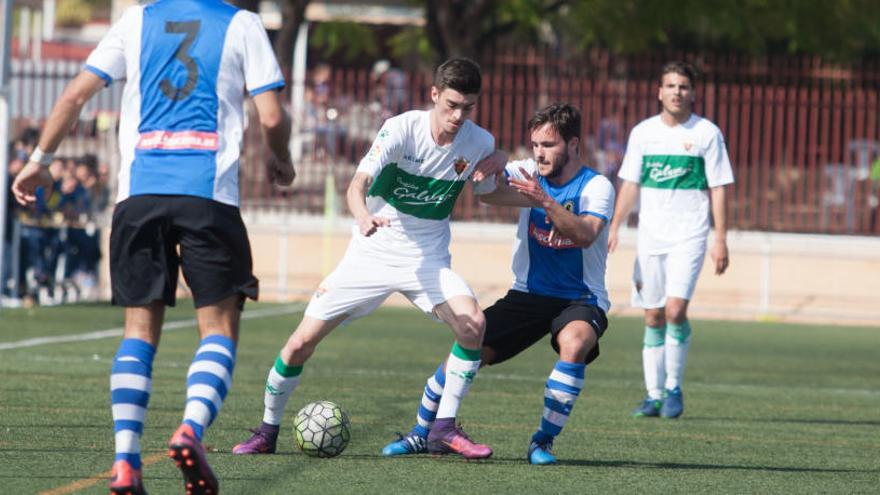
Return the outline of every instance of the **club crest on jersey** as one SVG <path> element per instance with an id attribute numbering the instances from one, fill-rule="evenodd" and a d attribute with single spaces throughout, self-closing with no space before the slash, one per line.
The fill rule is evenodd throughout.
<path id="1" fill-rule="evenodd" d="M 455 171 L 457 175 L 461 175 L 465 171 L 469 165 L 468 160 L 463 157 L 459 157 L 454 161 L 453 166 Z"/>
<path id="2" fill-rule="evenodd" d="M 689 142 L 684 142 L 683 144 L 685 151 L 690 151 L 693 146 L 693 143 Z"/>

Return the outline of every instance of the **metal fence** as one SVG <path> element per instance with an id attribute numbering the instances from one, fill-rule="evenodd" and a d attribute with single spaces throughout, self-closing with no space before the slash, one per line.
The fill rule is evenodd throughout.
<path id="1" fill-rule="evenodd" d="M 701 57 L 696 64 L 707 74 L 697 82 L 697 112 L 714 121 L 723 130 L 737 179 L 729 202 L 730 227 L 737 229 L 794 232 L 861 234 L 880 234 L 880 222 L 877 217 L 880 176 L 880 68 L 876 61 L 847 68 L 828 68 L 813 58 L 749 58 L 719 55 Z M 553 57 L 552 53 L 528 50 L 494 56 L 494 64 L 485 68 L 484 90 L 473 120 L 495 134 L 498 147 L 514 154 L 527 154 L 526 122 L 533 110 L 553 101 L 568 101 L 580 107 L 584 115 L 583 136 L 586 163 L 613 177 L 623 152 L 630 127 L 658 111 L 656 71 L 669 56 L 615 58 L 602 51 L 592 51 L 577 62 Z M 356 166 L 384 118 L 407 109 L 428 107 L 431 74 L 393 70 L 378 80 L 366 69 L 326 67 L 308 74 L 305 107 L 295 141 L 302 144 L 296 186 L 288 190 L 267 186 L 262 165 L 267 159 L 255 118 L 246 132 L 241 178 L 242 207 L 320 213 L 330 197 L 324 187 L 331 183 L 339 200 Z M 12 78 L 13 112 L 16 126 L 41 122 L 66 81 L 79 69 L 79 64 L 14 62 Z M 113 138 L 122 84 L 114 84 L 89 104 L 62 153 L 92 152 L 113 166 L 118 159 Z M 481 206 L 470 194 L 464 194 L 452 216 L 460 220 L 508 221 L 514 218 L 514 211 Z"/>

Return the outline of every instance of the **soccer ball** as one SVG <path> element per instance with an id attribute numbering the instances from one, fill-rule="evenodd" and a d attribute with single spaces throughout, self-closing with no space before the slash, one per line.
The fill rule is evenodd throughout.
<path id="1" fill-rule="evenodd" d="M 350 421 L 347 413 L 341 406 L 329 401 L 318 401 L 307 404 L 298 412 L 294 421 L 294 434 L 296 443 L 304 454 L 315 457 L 329 458 L 341 454 L 346 447 L 351 437 L 350 428 Z"/>

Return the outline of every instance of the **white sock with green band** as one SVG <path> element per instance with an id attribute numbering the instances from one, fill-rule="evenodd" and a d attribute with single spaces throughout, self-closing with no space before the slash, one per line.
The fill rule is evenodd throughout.
<path id="1" fill-rule="evenodd" d="M 672 390 L 681 386 L 691 339 L 691 330 L 688 319 L 680 324 L 667 323 L 665 343 L 665 389 Z"/>
<path id="2" fill-rule="evenodd" d="M 264 411 L 263 422 L 272 425 L 280 425 L 287 402 L 300 381 L 303 366 L 290 366 L 284 363 L 279 353 L 273 366 L 270 370 L 267 378 L 264 396 Z"/>
<path id="3" fill-rule="evenodd" d="M 648 395 L 651 399 L 658 400 L 662 398 L 664 382 L 666 378 L 664 349 L 666 328 L 646 327 L 644 336 L 643 357 L 644 378 Z"/>
<path id="4" fill-rule="evenodd" d="M 455 418 L 462 399 L 467 393 L 480 366 L 480 349 L 465 349 L 456 342 L 453 346 L 446 363 L 445 384 L 442 397 L 439 404 L 436 419 Z"/>

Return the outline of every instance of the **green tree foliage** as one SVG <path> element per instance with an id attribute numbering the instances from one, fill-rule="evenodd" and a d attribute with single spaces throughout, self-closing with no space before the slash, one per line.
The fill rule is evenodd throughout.
<path id="1" fill-rule="evenodd" d="M 847 60 L 880 51 L 880 3 L 875 0 L 582 0 L 568 2 L 556 26 L 566 39 L 581 48 L 597 44 L 623 54 L 667 48 L 694 51 L 722 49 L 754 54 L 780 53 L 817 55 L 834 60 Z"/>
<path id="2" fill-rule="evenodd" d="M 378 43 L 373 33 L 368 26 L 359 23 L 347 21 L 322 22 L 316 26 L 312 34 L 312 42 L 323 49 L 325 56 L 332 56 L 341 51 L 345 59 L 350 61 L 361 55 L 373 57 L 378 53 Z"/>

